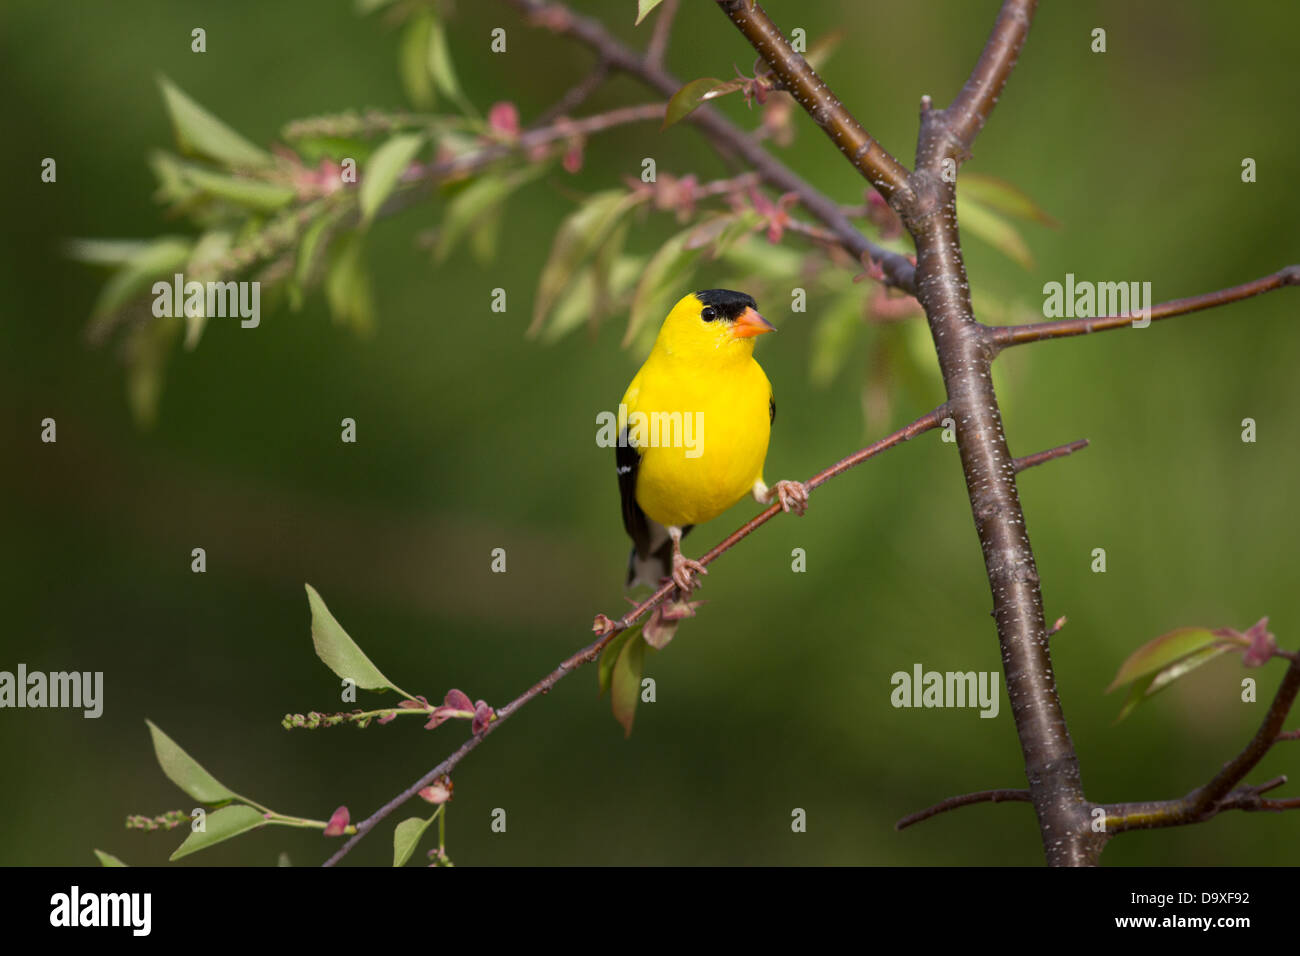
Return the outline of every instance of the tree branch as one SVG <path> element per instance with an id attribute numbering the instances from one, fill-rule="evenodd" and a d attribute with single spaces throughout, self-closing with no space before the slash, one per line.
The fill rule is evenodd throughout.
<path id="1" fill-rule="evenodd" d="M 607 79 L 610 71 L 609 65 L 603 59 L 598 61 L 589 74 L 572 87 L 534 121 L 534 127 L 548 124 L 558 117 L 566 115 L 587 100 Z"/>
<path id="2" fill-rule="evenodd" d="M 645 59 L 647 65 L 653 68 L 662 68 L 673 24 L 678 8 L 678 0 L 663 0 L 658 10 L 650 42 L 647 48 Z"/>
<path id="3" fill-rule="evenodd" d="M 1037 0 L 1005 0 L 977 63 L 959 94 L 945 110 L 930 113 L 923 145 L 919 151 L 918 166 L 932 167 L 939 159 L 949 156 L 962 160 L 969 154 L 969 149 L 996 104 L 1017 61 L 1025 40 L 1037 6 Z M 923 111 L 928 105 L 928 100 L 923 102 Z"/>
<path id="4" fill-rule="evenodd" d="M 910 193 L 907 169 L 873 139 L 836 97 L 803 57 L 794 51 L 760 5 L 752 0 L 717 0 L 720 7 L 772 69 L 784 87 L 826 133 L 839 150 L 887 200 Z"/>
<path id="5" fill-rule="evenodd" d="M 894 189 L 887 197 L 917 245 L 916 292 L 928 318 L 948 397 L 949 413 L 956 423 L 958 447 L 991 590 L 1009 697 L 1049 864 L 1094 864 L 1105 839 L 1092 834 L 1077 759 L 1055 686 L 1037 569 L 1016 485 L 1014 461 L 1008 449 L 990 368 L 995 350 L 988 345 L 986 327 L 975 321 L 957 228 L 954 181 L 941 174 L 940 162 L 955 144 L 967 149 L 988 115 L 1015 62 L 1035 6 L 1031 0 L 1006 0 L 991 38 L 951 112 L 923 111 L 917 171 L 909 177 L 908 190 Z M 792 61 L 795 56 L 778 33 L 764 32 L 759 52 L 774 45 L 776 62 Z M 829 112 L 813 118 L 833 125 L 846 123 L 847 113 Z M 810 112 L 820 106 L 806 97 L 800 102 Z M 940 131 L 945 129 L 949 148 L 942 148 Z M 846 132 L 836 142 L 851 140 Z"/>
<path id="6" fill-rule="evenodd" d="M 804 207 L 833 233 L 846 250 L 858 259 L 868 256 L 880 264 L 887 283 L 915 295 L 914 267 L 906 256 L 886 249 L 863 236 L 844 214 L 840 205 L 813 187 L 775 158 L 750 136 L 712 107 L 704 106 L 692 112 L 686 119 L 703 130 L 710 145 L 720 152 L 740 159 L 760 175 L 767 184 L 780 191 L 794 193 Z M 594 51 L 613 68 L 625 72 L 670 98 L 684 84 L 665 70 L 650 64 L 608 32 L 601 23 L 573 12 L 562 4 L 535 0 L 505 0 L 530 18 L 534 24 L 579 41 Z"/>
<path id="7" fill-rule="evenodd" d="M 1014 459 L 1012 463 L 1015 472 L 1018 473 L 1028 468 L 1042 464 L 1048 461 L 1067 456 L 1088 446 L 1089 442 L 1087 439 L 1081 439 L 1045 451 Z"/>
<path id="8" fill-rule="evenodd" d="M 1163 303 L 1152 307 L 1150 317 L 1152 321 L 1188 314 L 1236 302 L 1288 286 L 1300 285 L 1300 265 L 1292 265 L 1268 276 L 1226 289 Z M 1087 319 L 1061 320 L 1015 326 L 990 327 L 989 340 L 999 349 L 1039 341 L 1088 334 L 1092 332 L 1127 327 L 1132 324 L 1134 316 L 1128 314 Z"/>
<path id="9" fill-rule="evenodd" d="M 1300 690 L 1300 663 L 1292 660 L 1259 730 L 1243 750 L 1223 767 L 1208 783 L 1179 799 L 1106 805 L 1108 835 L 1130 830 L 1170 827 L 1202 822 L 1226 810 L 1282 810 L 1300 807 L 1300 799 L 1277 801 L 1260 799 L 1260 794 L 1286 782 L 1285 776 L 1258 787 L 1236 787 L 1279 740 L 1281 730 Z"/>
<path id="10" fill-rule="evenodd" d="M 450 772 L 503 722 L 536 697 L 546 693 L 560 680 L 576 669 L 595 660 L 615 635 L 629 627 L 669 596 L 676 587 L 669 581 L 615 622 L 603 615 L 597 616 L 595 629 L 599 636 L 595 642 L 573 654 L 517 698 L 496 711 L 496 718 L 452 754 L 356 826 L 356 831 L 323 865 L 328 867 L 337 864 L 378 824 L 439 777 Z M 946 414 L 946 406 L 940 406 L 901 429 L 826 468 L 805 483 L 810 491 L 859 464 L 926 431 L 939 426 Z M 729 535 L 699 560 L 707 566 L 783 510 L 778 502 L 770 506 Z"/>
<path id="11" fill-rule="evenodd" d="M 947 798 L 927 808 L 904 817 L 896 822 L 895 830 L 900 831 L 908 827 L 948 811 L 979 803 L 1020 802 L 1032 802 L 1029 790 L 1021 789 L 996 789 L 976 792 Z"/>

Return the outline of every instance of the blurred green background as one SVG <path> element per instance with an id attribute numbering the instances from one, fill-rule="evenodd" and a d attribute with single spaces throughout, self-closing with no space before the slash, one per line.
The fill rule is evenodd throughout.
<path id="1" fill-rule="evenodd" d="M 106 711 L 96 722 L 69 711 L 0 711 L 2 864 L 91 864 L 94 846 L 141 865 L 165 862 L 180 834 L 124 832 L 124 816 L 191 806 L 156 766 L 143 719 L 152 718 L 228 785 L 284 812 L 323 818 L 342 803 L 361 819 L 462 741 L 464 724 L 284 732 L 284 712 L 337 708 L 337 680 L 312 654 L 303 581 L 316 585 L 339 620 L 397 684 L 435 698 L 454 686 L 500 706 L 588 640 L 594 612 L 620 613 L 626 551 L 610 452 L 593 444 L 595 412 L 613 407 L 641 357 L 620 350 L 621 320 L 549 348 L 523 339 L 537 277 L 572 195 L 618 185 L 652 155 L 662 171 L 726 173 L 694 129 L 638 125 L 592 141 L 580 174 L 552 174 L 513 199 L 498 262 L 483 269 L 462 252 L 436 271 L 413 237 L 437 221 L 432 202 L 375 227 L 369 248 L 381 321 L 370 341 L 332 323 L 318 291 L 301 312 L 265 314 L 256 333 L 213 322 L 196 351 L 175 350 L 155 429 L 137 430 L 126 407 L 118 344 L 88 348 L 82 330 L 102 276 L 62 256 L 65 237 L 146 237 L 182 229 L 153 204 L 147 153 L 172 141 L 155 78 L 161 72 L 256 143 L 271 143 L 284 120 L 350 108 L 403 106 L 392 30 L 343 1 L 77 4 L 11 0 L 0 12 L 7 134 L 0 395 L 4 403 L 5 615 L 0 669 L 105 671 Z M 462 864 L 1040 864 L 1043 854 L 1029 806 L 975 806 L 896 834 L 894 820 L 952 793 L 1023 785 L 1023 768 L 1006 698 L 995 721 L 968 710 L 893 710 L 892 672 L 999 668 L 988 590 L 954 448 L 930 434 L 826 486 L 803 520 L 779 520 L 719 562 L 701 594 L 710 602 L 647 667 L 659 690 L 626 742 L 588 669 L 527 708 L 460 766 L 449 821 L 449 853 Z M 1090 449 L 1021 478 L 1049 618 L 1070 617 L 1053 644 L 1059 686 L 1092 800 L 1176 797 L 1204 781 L 1253 734 L 1283 668 L 1257 670 L 1261 703 L 1240 702 L 1241 664 L 1222 658 L 1114 726 L 1120 696 L 1101 693 L 1130 650 L 1177 625 L 1246 626 L 1266 614 L 1283 647 L 1300 647 L 1296 541 L 1298 293 L 1280 292 L 1208 316 L 1012 351 L 1001 362 L 1008 435 L 1017 455 L 1087 436 Z M 1282 2 L 1045 3 L 1016 72 L 968 167 L 1017 182 L 1064 226 L 1025 229 L 1038 266 L 1030 273 L 974 239 L 966 245 L 975 290 L 1037 309 L 1043 282 L 1064 277 L 1151 280 L 1158 301 L 1236 284 L 1300 260 L 1296 139 L 1300 7 Z M 846 35 L 824 75 L 874 135 L 910 164 L 920 95 L 947 103 L 978 56 L 997 2 L 771 2 L 780 25 Z M 758 348 L 781 401 L 766 476 L 804 478 L 863 444 L 861 351 L 828 389 L 809 384 L 810 312 L 790 315 L 788 300 L 759 303 L 782 330 Z M 504 3 L 462 3 L 448 30 L 461 81 L 479 107 L 511 99 L 528 122 L 591 66 L 591 54 L 520 22 Z M 1124 836 L 1105 851 L 1105 864 L 1290 863 L 1300 817 L 1232 813 L 1201 827 Z M 749 68 L 754 54 L 711 3 L 682 10 L 668 64 L 683 79 Z M 180 864 L 318 864 L 333 847 L 314 832 L 273 829 L 242 837 Z M 863 184 L 804 116 L 783 159 L 843 202 L 857 202 Z M 579 4 L 638 45 L 632 1 Z M 581 112 L 649 99 L 632 81 L 618 79 Z M 702 551 L 755 510 L 750 502 L 694 533 Z M 925 397 L 897 396 L 894 427 L 943 398 L 936 374 Z M 662 214 L 648 218 L 633 243 L 648 252 L 678 227 Z M 1298 750 L 1277 749 L 1250 779 L 1295 771 Z M 354 863 L 389 862 L 388 829 L 359 846 Z M 488 54 L 488 31 L 506 27 L 509 54 Z M 508 289 L 509 312 L 488 311 L 491 288 Z M 58 159 L 58 184 L 38 181 L 44 156 Z M 342 417 L 358 420 L 358 444 L 339 442 Z M 1088 51 L 1093 27 L 1108 29 L 1108 53 Z M 509 573 L 490 574 L 490 551 L 507 549 Z M 207 548 L 207 574 L 190 573 L 191 548 Z M 58 444 L 38 440 L 43 417 L 58 420 Z M 189 52 L 192 27 L 207 29 L 208 53 Z M 1244 156 L 1258 160 L 1258 183 L 1240 183 Z M 793 547 L 807 549 L 808 573 L 790 573 Z M 793 807 L 808 811 L 808 833 L 790 833 Z M 1107 549 L 1108 573 L 1088 571 L 1095 547 Z M 1258 443 L 1240 441 L 1242 418 L 1258 421 Z M 508 811 L 506 834 L 488 828 L 495 807 Z M 722 107 L 747 124 L 758 118 L 731 100 Z M 706 265 L 691 287 L 717 284 Z"/>

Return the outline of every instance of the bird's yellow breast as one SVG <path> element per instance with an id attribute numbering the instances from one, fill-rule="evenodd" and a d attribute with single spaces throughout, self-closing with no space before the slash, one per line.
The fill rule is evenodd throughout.
<path id="1" fill-rule="evenodd" d="M 666 527 L 700 524 L 720 515 L 747 494 L 761 478 L 770 435 L 771 385 L 752 355 L 708 369 L 705 375 L 694 363 L 674 361 L 673 357 L 654 353 L 628 389 L 629 435 L 642 452 L 636 487 L 636 501 L 650 518 Z M 639 422 L 645 426 L 639 442 L 634 426 Z"/>

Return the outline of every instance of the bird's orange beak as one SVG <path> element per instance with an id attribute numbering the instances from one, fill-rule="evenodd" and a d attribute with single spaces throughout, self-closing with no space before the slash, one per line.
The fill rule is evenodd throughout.
<path id="1" fill-rule="evenodd" d="M 745 338 L 757 336 L 769 332 L 776 331 L 775 327 L 752 308 L 746 308 L 744 312 L 734 320 L 732 331 L 733 337 Z"/>

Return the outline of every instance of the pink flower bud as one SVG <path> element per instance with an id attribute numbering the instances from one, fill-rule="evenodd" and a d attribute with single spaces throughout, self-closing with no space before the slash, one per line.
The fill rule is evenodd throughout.
<path id="1" fill-rule="evenodd" d="M 346 806 L 341 806 L 334 811 L 324 831 L 324 836 L 331 837 L 343 835 L 350 822 L 350 817 L 349 812 Z"/>

